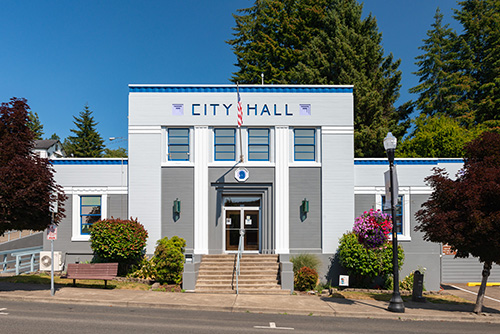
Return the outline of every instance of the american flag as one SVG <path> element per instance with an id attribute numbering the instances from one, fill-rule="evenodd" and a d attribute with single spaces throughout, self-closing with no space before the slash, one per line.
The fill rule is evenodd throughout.
<path id="1" fill-rule="evenodd" d="M 243 123 L 243 118 L 242 120 L 243 115 L 242 108 L 241 100 L 239 92 L 239 86 L 237 86 L 237 108 L 238 112 L 237 117 L 238 117 L 237 121 L 238 123 L 238 127 L 241 127 Z"/>

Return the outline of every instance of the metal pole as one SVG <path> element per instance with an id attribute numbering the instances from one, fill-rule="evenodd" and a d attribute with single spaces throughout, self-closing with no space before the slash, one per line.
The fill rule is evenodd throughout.
<path id="1" fill-rule="evenodd" d="M 393 258 L 393 294 L 390 301 L 388 308 L 389 311 L 400 313 L 404 313 L 405 309 L 403 301 L 400 294 L 399 287 L 399 278 L 398 255 L 397 228 L 396 218 L 395 211 L 395 201 L 397 204 L 396 195 L 394 191 L 393 166 L 394 166 L 394 149 L 388 150 L 388 154 L 390 166 L 390 180 L 391 202 L 392 228 L 392 236 Z"/>
<path id="2" fill-rule="evenodd" d="M 54 285 L 54 240 L 51 240 L 51 296 L 54 296 L 55 292 Z"/>
<path id="3" fill-rule="evenodd" d="M 54 241 L 55 240 L 51 239 L 51 296 L 54 296 L 55 292 L 54 285 L 54 259 Z M 54 221 L 54 213 L 53 211 L 52 216 L 51 222 L 53 225 Z"/>

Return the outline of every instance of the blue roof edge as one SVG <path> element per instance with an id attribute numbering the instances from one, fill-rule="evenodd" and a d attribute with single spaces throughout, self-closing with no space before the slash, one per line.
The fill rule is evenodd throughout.
<path id="1" fill-rule="evenodd" d="M 55 159 L 49 161 L 54 165 L 128 165 L 128 159 L 126 158 L 123 159 L 107 158 L 81 159 L 77 159 L 71 158 L 66 159 L 62 158 L 63 159 Z"/>
<path id="2" fill-rule="evenodd" d="M 397 165 L 436 165 L 444 163 L 458 163 L 462 164 L 465 160 L 458 158 L 430 158 L 426 159 L 424 158 L 420 159 L 418 158 L 414 159 L 396 158 L 394 163 Z M 354 165 L 388 165 L 389 163 L 387 159 L 379 158 L 381 159 L 369 159 L 371 158 L 364 159 L 360 158 L 354 160 Z"/>
<path id="3" fill-rule="evenodd" d="M 353 93 L 353 86 L 349 85 L 239 85 L 239 91 L 245 93 Z M 156 92 L 163 93 L 183 93 L 187 92 L 210 93 L 216 92 L 229 93 L 237 93 L 237 85 L 161 85 L 129 84 L 129 92 L 133 93 L 138 92 L 148 92 L 152 93 Z"/>

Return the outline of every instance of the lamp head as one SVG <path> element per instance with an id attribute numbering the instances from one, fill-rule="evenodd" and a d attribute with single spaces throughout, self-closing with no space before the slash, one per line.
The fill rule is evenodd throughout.
<path id="1" fill-rule="evenodd" d="M 386 151 L 393 150 L 395 150 L 397 145 L 397 138 L 393 136 L 391 132 L 388 132 L 387 136 L 384 139 L 384 147 Z"/>

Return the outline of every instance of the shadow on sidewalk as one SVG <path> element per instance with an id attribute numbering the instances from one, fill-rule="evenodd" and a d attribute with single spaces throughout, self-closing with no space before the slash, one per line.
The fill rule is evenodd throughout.
<path id="1" fill-rule="evenodd" d="M 423 303 L 411 301 L 411 297 L 404 297 L 404 304 L 406 309 L 437 311 L 472 313 L 474 308 L 474 304 L 457 304 L 444 300 L 438 299 L 439 303 L 427 301 Z M 381 310 L 385 310 L 389 312 L 387 309 L 390 301 L 376 300 L 359 300 L 330 297 L 321 297 L 320 299 L 325 302 L 341 305 L 358 305 L 365 307 Z M 483 306 L 482 313 L 496 314 L 500 314 L 500 310 L 489 307 Z"/>
<path id="2" fill-rule="evenodd" d="M 24 283 L 1 282 L 0 283 L 0 292 L 15 291 L 49 291 L 51 290 L 51 286 L 46 284 Z M 54 289 L 55 287 L 55 291 L 57 291 L 64 287 L 63 285 L 59 285 L 55 284 Z"/>

